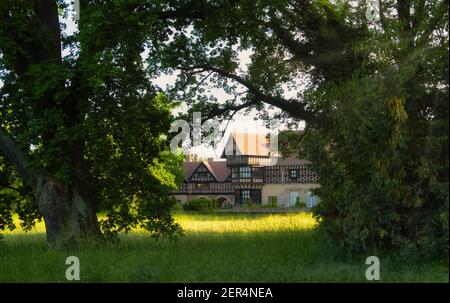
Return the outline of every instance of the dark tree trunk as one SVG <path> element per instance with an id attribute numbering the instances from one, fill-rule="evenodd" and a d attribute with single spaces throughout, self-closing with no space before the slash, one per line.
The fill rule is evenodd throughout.
<path id="1" fill-rule="evenodd" d="M 36 186 L 36 198 L 40 214 L 44 217 L 48 242 L 54 247 L 63 248 L 69 248 L 84 245 L 91 245 L 99 243 L 102 237 L 96 215 L 92 205 L 92 200 L 89 193 L 89 190 L 76 184 L 70 185 L 55 181 L 47 177 L 39 177 Z"/>
<path id="2" fill-rule="evenodd" d="M 86 177 L 86 170 L 83 166 L 83 139 L 79 138 L 73 141 L 67 142 L 67 148 L 71 169 L 71 183 L 65 183 L 52 178 L 50 173 L 30 169 L 28 163 L 28 150 L 21 150 L 19 142 L 5 129 L 0 126 L 0 150 L 14 165 L 21 176 L 34 190 L 39 212 L 44 218 L 48 242 L 54 246 L 63 248 L 83 245 L 89 243 L 98 243 L 102 236 L 93 206 L 93 201 L 89 181 Z M 34 2 L 35 16 L 40 33 L 20 40 L 16 43 L 23 48 L 24 58 L 16 58 L 17 54 L 7 54 L 13 58 L 19 59 L 10 67 L 20 76 L 22 81 L 27 82 L 27 72 L 32 64 L 61 64 L 61 38 L 57 0 L 38 0 Z M 53 96 L 65 89 L 65 81 L 61 81 L 60 85 L 53 91 L 47 91 L 39 102 L 44 110 L 51 108 L 63 111 L 67 115 L 66 128 L 74 128 L 79 122 L 80 115 L 79 110 L 82 98 L 79 94 L 80 88 L 73 83 L 80 84 L 75 78 L 72 84 L 72 95 L 63 102 L 56 102 Z M 56 134 L 55 129 L 41 133 L 45 145 L 52 141 Z M 11 18 L 7 14 L 1 18 Z M 12 39 L 17 38 L 12 34 Z M 29 42 L 24 44 L 22 40 Z"/>

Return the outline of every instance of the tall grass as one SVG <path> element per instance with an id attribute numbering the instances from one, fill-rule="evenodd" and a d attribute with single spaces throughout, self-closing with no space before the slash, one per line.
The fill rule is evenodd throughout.
<path id="1" fill-rule="evenodd" d="M 186 230 L 186 235 L 177 241 L 161 240 L 157 241 L 140 230 L 121 236 L 121 240 L 117 245 L 98 248 L 86 248 L 81 250 L 61 251 L 48 248 L 45 242 L 44 226 L 41 222 L 31 233 L 25 234 L 20 229 L 7 233 L 0 243 L 0 282 L 65 282 L 66 256 L 79 256 L 81 268 L 81 282 L 365 282 L 365 258 L 351 258 L 343 256 L 329 247 L 314 229 L 315 222 L 309 213 L 269 214 L 227 214 L 211 213 L 207 214 L 177 213 L 174 218 Z M 381 258 L 381 282 L 448 282 L 448 267 L 439 264 L 401 265 Z"/>

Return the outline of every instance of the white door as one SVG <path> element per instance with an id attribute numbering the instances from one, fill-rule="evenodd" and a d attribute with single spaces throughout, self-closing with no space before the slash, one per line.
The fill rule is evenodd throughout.
<path id="1" fill-rule="evenodd" d="M 299 196 L 299 193 L 297 192 L 291 192 L 290 195 L 290 206 L 293 207 L 294 207 L 297 200 Z"/>
<path id="2" fill-rule="evenodd" d="M 308 191 L 307 194 L 307 207 L 311 208 L 312 207 L 315 205 L 315 196 L 311 193 L 313 192 Z"/>

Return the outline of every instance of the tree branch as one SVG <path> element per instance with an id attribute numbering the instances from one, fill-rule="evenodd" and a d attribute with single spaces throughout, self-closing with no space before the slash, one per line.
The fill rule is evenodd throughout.
<path id="1" fill-rule="evenodd" d="M 30 185 L 34 185 L 35 182 L 34 177 L 30 171 L 27 167 L 26 155 L 23 151 L 19 149 L 19 143 L 12 138 L 6 131 L 6 130 L 0 127 L 0 152 L 2 152 L 15 167 L 20 176 Z"/>
<path id="2" fill-rule="evenodd" d="M 312 112 L 307 110 L 304 103 L 297 100 L 291 99 L 285 99 L 279 96 L 271 96 L 260 91 L 260 89 L 256 87 L 247 80 L 235 74 L 228 72 L 216 67 L 206 65 L 201 68 L 207 69 L 216 73 L 222 76 L 233 80 L 237 82 L 247 88 L 250 93 L 254 95 L 255 102 L 246 103 L 241 105 L 243 109 L 247 103 L 247 106 L 252 105 L 259 101 L 269 104 L 289 113 L 292 117 L 304 120 L 310 122 L 314 120 L 315 114 Z"/>
<path id="3" fill-rule="evenodd" d="M 204 119 L 204 121 L 206 121 L 215 117 L 223 115 L 223 114 L 228 112 L 233 111 L 233 113 L 230 118 L 231 119 L 234 114 L 238 111 L 256 104 L 258 100 L 254 100 L 238 105 L 232 105 L 223 107 L 216 110 L 211 111 Z"/>

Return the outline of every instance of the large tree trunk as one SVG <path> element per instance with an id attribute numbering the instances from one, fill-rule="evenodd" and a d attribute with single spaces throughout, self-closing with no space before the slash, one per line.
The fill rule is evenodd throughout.
<path id="1" fill-rule="evenodd" d="M 36 198 L 40 214 L 44 217 L 48 242 L 54 247 L 63 248 L 69 248 L 84 245 L 91 245 L 99 243 L 102 237 L 96 215 L 92 205 L 92 200 L 88 190 L 79 185 L 75 184 L 70 185 L 55 181 L 48 177 L 39 177 L 36 186 Z"/>
<path id="2" fill-rule="evenodd" d="M 73 181 L 70 183 L 65 183 L 56 180 L 45 173 L 29 170 L 28 167 L 25 153 L 18 148 L 19 144 L 3 129 L 0 126 L 0 152 L 4 153 L 16 168 L 18 172 L 22 177 L 34 190 L 39 212 L 44 219 L 49 243 L 56 247 L 67 248 L 81 245 L 98 243 L 102 238 L 102 236 L 93 206 L 93 201 L 89 183 L 80 165 L 73 165 Z"/>
<path id="3" fill-rule="evenodd" d="M 83 161 L 83 140 L 79 138 L 73 142 L 67 142 L 71 168 L 71 183 L 65 183 L 52 178 L 50 173 L 30 168 L 27 162 L 29 151 L 26 144 L 20 144 L 15 137 L 10 134 L 8 130 L 0 125 L 0 150 L 14 165 L 20 175 L 34 190 L 39 212 L 44 218 L 49 243 L 58 247 L 71 247 L 89 243 L 98 243 L 102 236 L 93 206 L 89 180 L 86 176 L 86 169 L 82 169 Z M 23 48 L 21 53 L 28 55 L 18 58 L 16 53 L 11 53 L 7 56 L 18 60 L 8 60 L 15 63 L 9 67 L 18 74 L 22 81 L 27 81 L 27 72 L 33 64 L 61 64 L 61 38 L 57 0 L 38 0 L 34 2 L 35 15 L 39 31 L 33 29 L 32 33 L 40 33 L 26 38 L 26 44 L 19 38 L 17 43 Z M 72 95 L 63 102 L 54 100 L 54 95 L 65 89 L 65 80 L 61 80 L 59 86 L 53 91 L 46 91 L 40 102 L 44 110 L 51 108 L 63 111 L 67 115 L 66 128 L 74 128 L 79 122 L 80 116 L 79 109 L 82 98 L 79 94 L 80 88 L 72 83 Z M 56 131 L 52 129 L 41 133 L 45 145 L 55 137 Z M 18 38 L 13 34 L 10 38 L 14 41 Z M 1 18 L 13 18 L 7 14 Z"/>

